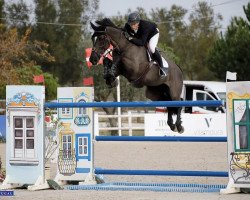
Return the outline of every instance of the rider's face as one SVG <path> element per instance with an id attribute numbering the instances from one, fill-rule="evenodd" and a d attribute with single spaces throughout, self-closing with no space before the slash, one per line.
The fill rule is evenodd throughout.
<path id="1" fill-rule="evenodd" d="M 138 31 L 139 26 L 139 22 L 135 23 L 130 24 L 132 30 L 136 31 L 137 29 Z"/>

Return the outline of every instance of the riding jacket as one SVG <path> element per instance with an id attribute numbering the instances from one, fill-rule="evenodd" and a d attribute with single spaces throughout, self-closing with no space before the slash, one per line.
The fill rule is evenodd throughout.
<path id="1" fill-rule="evenodd" d="M 149 41 L 153 36 L 159 32 L 155 23 L 144 20 L 140 20 L 139 24 L 139 28 L 138 28 L 137 32 L 131 29 L 130 25 L 127 23 L 125 25 L 123 29 L 123 30 L 127 32 L 133 37 L 130 41 L 136 45 L 141 46 L 145 46 L 148 41 L 149 43 Z"/>

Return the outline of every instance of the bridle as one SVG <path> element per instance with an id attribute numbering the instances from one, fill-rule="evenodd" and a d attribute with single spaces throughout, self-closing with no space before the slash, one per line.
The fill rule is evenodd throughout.
<path id="1" fill-rule="evenodd" d="M 93 46 L 92 51 L 93 52 L 98 55 L 99 58 L 104 57 L 104 58 L 109 54 L 111 55 L 114 50 L 116 50 L 116 52 L 120 54 L 120 52 L 121 52 L 119 47 L 119 43 L 115 42 L 110 36 L 106 34 L 106 31 L 95 31 L 95 32 L 92 37 Z M 95 48 L 97 40 L 95 42 L 94 39 L 95 36 L 98 37 L 97 34 L 103 34 L 99 36 L 104 36 L 104 40 L 108 42 L 108 44 L 112 44 L 113 48 L 111 49 L 109 49 L 109 48 L 104 51 L 104 53 L 98 53 L 96 46 Z M 98 48 L 102 48 L 106 45 L 104 41 L 103 44 L 98 47 Z M 122 32 L 121 33 L 122 35 Z"/>

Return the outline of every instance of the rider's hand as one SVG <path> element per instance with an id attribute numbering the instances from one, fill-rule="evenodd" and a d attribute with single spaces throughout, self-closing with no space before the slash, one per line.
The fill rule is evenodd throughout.
<path id="1" fill-rule="evenodd" d="M 132 38 L 129 34 L 128 32 L 124 32 L 124 35 L 127 40 L 131 40 Z"/>

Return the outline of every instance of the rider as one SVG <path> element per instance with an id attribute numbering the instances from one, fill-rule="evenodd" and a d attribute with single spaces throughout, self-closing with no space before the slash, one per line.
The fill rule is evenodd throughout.
<path id="1" fill-rule="evenodd" d="M 156 24 L 152 22 L 144 20 L 141 19 L 139 13 L 135 12 L 133 12 L 129 14 L 127 23 L 125 24 L 124 29 L 124 34 L 125 36 L 128 40 L 136 45 L 141 46 L 146 46 L 147 44 L 147 47 L 152 54 L 153 58 L 157 61 L 160 67 L 160 72 L 161 78 L 164 78 L 167 74 L 167 69 L 163 67 L 163 62 L 160 53 L 156 47 L 159 39 L 159 29 L 158 29 Z"/>

